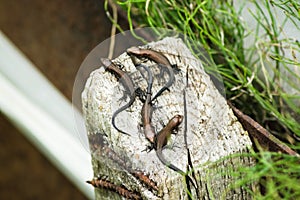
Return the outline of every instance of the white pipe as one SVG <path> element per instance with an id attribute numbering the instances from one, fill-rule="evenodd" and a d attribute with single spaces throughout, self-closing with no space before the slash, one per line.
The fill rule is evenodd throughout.
<path id="1" fill-rule="evenodd" d="M 94 195 L 92 187 L 86 184 L 85 181 L 91 179 L 93 176 L 90 153 L 83 146 L 80 142 L 76 132 L 76 127 L 71 104 L 34 66 L 0 31 L 0 110 L 15 124 L 22 130 L 25 135 L 32 143 L 36 145 L 39 150 L 61 171 L 90 199 L 94 199 Z M 76 112 L 77 117 L 80 116 L 78 112 Z"/>

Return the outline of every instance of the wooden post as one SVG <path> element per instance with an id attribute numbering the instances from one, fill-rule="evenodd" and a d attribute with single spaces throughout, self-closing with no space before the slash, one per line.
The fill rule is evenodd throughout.
<path id="1" fill-rule="evenodd" d="M 192 196 L 196 199 L 251 199 L 250 194 L 243 188 L 230 189 L 229 185 L 236 179 L 228 173 L 229 169 L 234 169 L 238 166 L 248 166 L 253 164 L 253 160 L 240 157 L 226 159 L 220 164 L 210 164 L 231 154 L 246 152 L 252 145 L 247 133 L 240 124 L 227 104 L 225 99 L 215 87 L 210 78 L 205 72 L 200 60 L 195 58 L 181 39 L 167 38 L 140 48 L 149 48 L 162 53 L 168 58 L 171 63 L 177 66 L 178 70 L 175 74 L 175 83 L 159 97 L 154 104 L 155 108 L 153 114 L 152 122 L 158 132 L 176 114 L 184 115 L 187 122 L 186 137 L 185 139 L 185 123 L 180 124 L 177 135 L 172 135 L 162 153 L 168 161 L 182 170 L 188 172 L 187 167 L 189 162 L 187 149 L 189 150 L 192 164 L 194 168 L 190 174 L 197 186 L 197 190 L 191 186 Z M 186 184 L 183 176 L 163 165 L 157 157 L 154 149 L 150 152 L 144 151 L 149 144 L 140 127 L 142 102 L 137 98 L 131 107 L 117 116 L 116 123 L 120 129 L 130 133 L 130 136 L 117 132 L 112 126 L 111 122 L 112 114 L 129 100 L 129 97 L 123 98 L 124 88 L 113 75 L 101 67 L 90 75 L 82 95 L 83 110 L 92 151 L 94 171 L 95 176 L 100 175 L 98 182 L 102 188 L 96 190 L 97 199 L 119 199 L 120 195 L 133 199 L 188 199 Z M 129 56 L 125 53 L 112 61 L 124 65 L 123 70 L 129 73 L 135 83 L 145 90 L 147 83 L 133 64 Z M 149 60 L 142 64 L 150 67 L 156 76 L 153 86 L 153 94 L 168 80 L 168 75 L 161 75 L 159 66 Z"/>

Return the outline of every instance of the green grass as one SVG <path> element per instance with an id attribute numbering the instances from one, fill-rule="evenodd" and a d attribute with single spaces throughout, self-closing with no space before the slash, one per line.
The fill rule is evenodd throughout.
<path id="1" fill-rule="evenodd" d="M 255 160 L 255 164 L 248 166 L 242 164 L 238 165 L 236 164 L 232 167 L 227 165 L 226 169 L 224 171 L 220 170 L 217 175 L 214 171 L 210 177 L 218 177 L 216 176 L 228 177 L 228 173 L 234 181 L 230 183 L 219 199 L 224 199 L 228 191 L 242 188 L 249 193 L 253 199 L 300 199 L 300 187 L 299 182 L 300 174 L 299 157 L 271 152 L 260 150 L 257 153 L 252 150 L 248 153 L 236 154 L 225 157 L 213 163 L 206 164 L 206 168 L 210 169 L 214 169 L 214 166 L 224 165 L 227 161 L 234 162 L 235 157 L 239 160 L 243 156 L 243 160 Z"/>
<path id="2" fill-rule="evenodd" d="M 254 10 L 250 11 L 253 19 L 257 25 L 256 29 L 248 31 L 247 26 L 240 18 L 243 6 L 238 10 L 234 9 L 231 1 L 202 0 L 190 1 L 155 1 L 130 0 L 116 2 L 127 11 L 127 15 L 131 28 L 133 29 L 132 23 L 133 18 L 141 27 L 168 28 L 184 34 L 195 43 L 192 47 L 202 46 L 208 53 L 215 63 L 219 74 L 222 76 L 226 90 L 226 95 L 228 99 L 232 99 L 241 110 L 250 115 L 264 126 L 271 119 L 276 119 L 279 125 L 287 132 L 296 134 L 300 137 L 300 111 L 299 107 L 300 103 L 299 87 L 294 80 L 300 81 L 300 64 L 298 58 L 287 58 L 282 50 L 285 49 L 293 54 L 300 51 L 300 43 L 294 38 L 287 38 L 282 27 L 287 21 L 291 21 L 300 32 L 300 4 L 293 0 L 287 1 L 272 1 L 272 5 L 269 1 L 261 1 L 262 5 L 258 4 L 256 0 L 251 3 L 255 6 Z M 280 8 L 285 17 L 283 24 L 277 24 L 276 20 L 277 16 L 273 11 L 274 7 Z M 251 36 L 256 39 L 251 46 L 244 50 L 244 39 Z M 282 85 L 283 82 L 295 91 L 291 93 L 287 92 Z M 255 110 L 259 111 L 263 110 L 263 113 L 256 113 Z M 298 74 L 294 72 L 295 67 L 298 71 Z M 266 13 L 262 8 L 267 9 Z"/>
<path id="3" fill-rule="evenodd" d="M 239 10 L 234 8 L 231 0 L 199 0 L 189 1 L 169 0 L 165 1 L 137 0 L 128 0 L 126 1 L 115 1 L 126 11 L 131 30 L 133 27 L 132 22 L 133 18 L 140 26 L 138 27 L 168 28 L 183 34 L 192 40 L 191 48 L 201 46 L 208 52 L 208 56 L 213 60 L 218 73 L 222 76 L 226 90 L 226 97 L 235 103 L 240 110 L 249 115 L 299 153 L 300 145 L 293 136 L 300 137 L 300 63 L 299 59 L 300 45 L 299 37 L 300 33 L 300 4 L 298 0 L 249 1 L 253 6 L 253 10 L 248 10 L 241 5 Z M 257 191 L 253 193 L 255 199 L 291 199 L 300 198 L 299 178 L 300 176 L 299 159 L 292 156 L 260 151 L 250 153 L 258 161 L 254 167 L 242 168 L 238 172 L 243 174 L 243 179 L 235 184 L 240 185 L 251 181 L 260 180 L 265 192 Z M 291 38 L 287 36 L 287 30 L 283 29 L 286 23 L 291 23 L 299 33 L 297 38 Z M 252 19 L 256 26 L 252 31 L 241 17 L 241 12 L 249 12 Z M 249 38 L 254 39 L 246 49 L 244 41 Z M 281 24 L 277 23 L 279 18 L 284 20 Z M 274 11 L 275 7 L 279 10 Z"/>
<path id="4" fill-rule="evenodd" d="M 284 154 L 280 154 L 271 152 L 264 152 L 262 151 L 258 153 L 254 152 L 248 155 L 242 155 L 245 156 L 249 156 L 256 159 L 257 163 L 253 166 L 249 167 L 242 166 L 237 170 L 231 172 L 235 177 L 243 177 L 235 182 L 236 183 L 230 187 L 234 188 L 244 186 L 244 187 L 250 183 L 259 183 L 260 190 L 252 190 L 249 188 L 255 200 L 256 199 L 300 199 L 300 184 L 299 186 L 300 171 L 299 158 L 297 157 Z"/>

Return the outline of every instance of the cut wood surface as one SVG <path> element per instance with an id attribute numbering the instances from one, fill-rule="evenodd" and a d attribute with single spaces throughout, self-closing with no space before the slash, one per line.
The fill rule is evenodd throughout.
<path id="1" fill-rule="evenodd" d="M 227 159 L 216 165 L 210 164 L 231 154 L 247 152 L 252 145 L 247 132 L 243 128 L 227 104 L 226 100 L 215 87 L 210 78 L 204 70 L 200 60 L 196 59 L 180 38 L 168 38 L 140 47 L 154 50 L 160 52 L 166 56 L 172 65 L 176 65 L 179 70 L 175 70 L 175 81 L 168 91 L 163 92 L 154 103 L 154 109 L 152 117 L 152 123 L 158 133 L 172 117 L 177 114 L 183 115 L 187 122 L 186 139 L 185 141 L 185 123 L 180 125 L 176 135 L 172 135 L 167 145 L 163 150 L 163 154 L 168 161 L 187 173 L 188 158 L 187 149 L 189 149 L 194 170 L 193 179 L 196 183 L 197 189 L 191 187 L 193 199 L 251 199 L 245 188 L 230 189 L 229 185 L 235 180 L 226 172 L 241 166 L 253 165 L 253 161 L 247 158 L 239 157 Z M 130 136 L 120 133 L 114 129 L 111 123 L 112 116 L 115 111 L 129 101 L 129 97 L 124 96 L 124 88 L 114 75 L 106 71 L 103 66 L 91 73 L 82 94 L 83 110 L 92 151 L 94 171 L 95 176 L 100 175 L 102 179 L 117 186 L 112 188 L 97 189 L 97 199 L 118 199 L 120 194 L 124 196 L 129 195 L 138 195 L 142 199 L 188 199 L 184 177 L 161 163 L 154 150 L 149 152 L 145 151 L 150 142 L 145 138 L 141 125 L 141 114 L 142 102 L 137 98 L 131 107 L 119 114 L 116 118 L 116 124 L 122 130 L 130 134 Z M 125 53 L 112 61 L 123 66 L 123 70 L 129 73 L 134 83 L 145 91 L 147 84 L 143 77 L 144 73 L 137 70 L 129 56 Z M 141 59 L 144 65 L 149 66 L 155 75 L 152 91 L 154 95 L 165 83 L 169 79 L 167 74 L 161 75 L 159 66 L 151 60 Z M 184 103 L 186 101 L 186 114 Z"/>

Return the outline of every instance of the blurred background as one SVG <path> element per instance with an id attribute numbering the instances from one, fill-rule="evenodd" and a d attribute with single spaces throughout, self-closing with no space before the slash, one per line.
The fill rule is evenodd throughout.
<path id="1" fill-rule="evenodd" d="M 51 1 L 39 0 L 18 0 L 12 1 L 0 0 L 0 29 L 7 38 L 12 41 L 51 83 L 71 102 L 72 96 L 72 92 L 75 76 L 80 65 L 89 52 L 102 41 L 106 39 L 110 36 L 111 24 L 105 14 L 103 7 L 103 1 L 89 0 L 81 0 L 75 1 L 67 0 L 63 1 L 55 0 Z M 1 147 L 0 156 L 0 199 L 87 199 L 54 165 L 46 159 L 35 146 L 24 137 L 21 130 L 13 125 L 0 109 L 0 143 Z M 44 103 L 54 106 L 50 99 Z M 126 22 L 122 23 L 126 29 Z M 19 73 L 16 69 L 15 73 Z"/>

